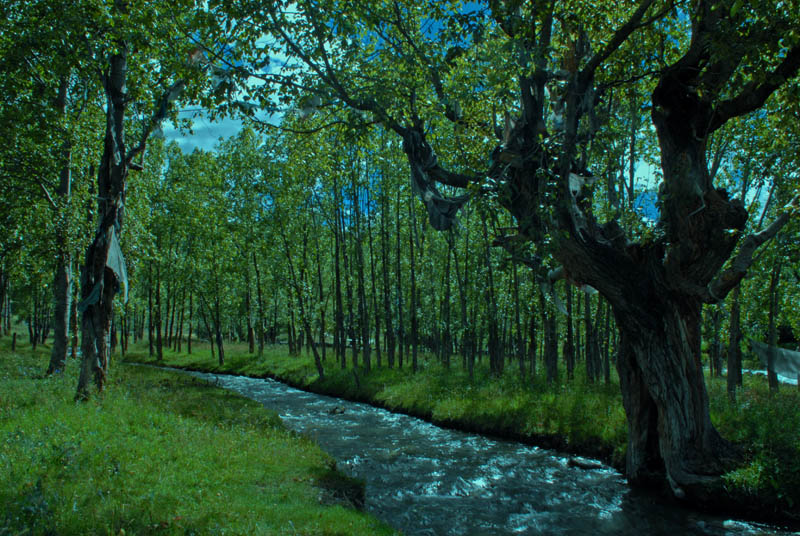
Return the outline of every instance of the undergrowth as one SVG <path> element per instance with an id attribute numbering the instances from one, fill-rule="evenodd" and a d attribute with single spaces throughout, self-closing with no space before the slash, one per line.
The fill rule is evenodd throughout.
<path id="1" fill-rule="evenodd" d="M 725 485 L 731 492 L 749 497 L 759 497 L 762 502 L 773 503 L 776 511 L 783 509 L 800 511 L 800 392 L 795 386 L 783 385 L 777 393 L 770 393 L 764 376 L 745 374 L 743 380 L 743 388 L 737 391 L 736 403 L 730 403 L 727 398 L 725 379 L 714 379 L 709 386 L 712 415 L 712 421 L 724 437 L 734 442 L 743 449 L 744 464 L 724 476 Z"/>

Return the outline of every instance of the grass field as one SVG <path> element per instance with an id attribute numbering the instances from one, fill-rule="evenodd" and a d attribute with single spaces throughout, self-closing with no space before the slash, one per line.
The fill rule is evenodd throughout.
<path id="1" fill-rule="evenodd" d="M 113 362 L 108 392 L 85 403 L 73 402 L 77 365 L 72 361 L 63 375 L 42 379 L 47 363 L 47 346 L 33 352 L 22 343 L 16 352 L 10 352 L 10 338 L 0 339 L 0 505 L 0 535 L 43 534 L 77 535 L 92 534 L 263 534 L 310 535 L 393 534 L 391 528 L 353 507 L 351 498 L 363 492 L 363 483 L 353 481 L 334 471 L 335 462 L 308 438 L 286 430 L 276 415 L 254 402 L 185 376 Z"/>

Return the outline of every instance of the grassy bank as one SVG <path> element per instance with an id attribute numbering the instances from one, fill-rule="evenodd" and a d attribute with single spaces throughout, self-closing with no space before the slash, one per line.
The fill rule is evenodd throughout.
<path id="1" fill-rule="evenodd" d="M 512 438 L 573 453 L 590 454 L 610 462 L 623 460 L 626 437 L 626 421 L 617 384 L 589 384 L 580 375 L 573 381 L 556 387 L 548 386 L 540 374 L 532 380 L 521 380 L 517 372 L 512 371 L 499 378 L 492 377 L 486 367 L 476 363 L 474 379 L 470 380 L 460 364 L 453 364 L 449 370 L 432 360 L 421 359 L 421 370 L 415 375 L 408 366 L 403 369 L 374 366 L 368 374 L 361 367 L 354 372 L 349 362 L 346 370 L 329 357 L 325 365 L 325 378 L 319 378 L 310 356 L 289 356 L 284 346 L 267 348 L 262 359 L 247 353 L 245 347 L 232 345 L 226 352 L 225 364 L 220 366 L 205 348 L 190 355 L 165 352 L 163 364 L 195 370 L 274 378 L 307 390 L 375 404 L 393 410 L 421 417 L 436 423 L 465 430 Z M 126 360 L 147 363 L 156 363 L 145 351 L 134 351 L 127 355 Z"/>
<path id="2" fill-rule="evenodd" d="M 187 377 L 141 367 L 113 365 L 108 393 L 87 403 L 73 403 L 76 367 L 74 361 L 63 376 L 41 379 L 47 363 L 46 348 L 32 352 L 23 345 L 12 354 L 8 337 L 0 342 L 0 534 L 318 534 L 322 535 L 393 534 L 392 530 L 368 515 L 355 509 L 352 503 L 363 499 L 363 484 L 351 481 L 334 470 L 334 462 L 313 441 L 285 429 L 276 415 L 254 402 Z"/>
<path id="3" fill-rule="evenodd" d="M 513 438 L 571 453 L 598 457 L 619 467 L 623 466 L 626 441 L 626 423 L 617 381 L 613 373 L 610 385 L 588 383 L 578 370 L 574 380 L 552 387 L 545 383 L 541 373 L 535 379 L 521 379 L 513 363 L 508 364 L 509 371 L 501 378 L 492 378 L 484 366 L 477 364 L 474 380 L 470 380 L 457 362 L 448 370 L 433 360 L 422 360 L 422 371 L 414 375 L 407 366 L 404 370 L 373 367 L 373 371 L 343 369 L 329 357 L 325 365 L 325 377 L 319 379 L 310 356 L 288 356 L 285 347 L 269 348 L 262 358 L 248 354 L 243 346 L 229 347 L 223 367 L 212 358 L 207 346 L 190 355 L 166 352 L 163 364 L 191 369 L 263 377 L 272 377 L 308 390 L 372 403 L 460 429 Z M 736 405 L 728 401 L 724 378 L 708 378 L 712 420 L 725 437 L 737 443 L 744 453 L 744 463 L 725 477 L 720 504 L 726 502 L 750 517 L 765 519 L 800 519 L 800 394 L 796 388 L 786 385 L 778 395 L 770 395 L 764 377 L 746 375 L 744 388 L 740 390 Z M 145 351 L 132 351 L 126 358 L 133 361 L 154 362 Z"/>

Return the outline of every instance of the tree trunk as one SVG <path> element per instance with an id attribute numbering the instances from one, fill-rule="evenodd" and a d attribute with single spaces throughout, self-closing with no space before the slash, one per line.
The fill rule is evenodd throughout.
<path id="1" fill-rule="evenodd" d="M 774 361 L 776 357 L 777 337 L 777 322 L 780 306 L 780 294 L 779 289 L 781 276 L 782 260 L 775 260 L 771 273 L 769 291 L 769 300 L 768 331 L 767 336 L 770 349 L 768 356 L 767 373 L 770 392 L 775 394 L 779 389 L 779 382 L 774 367 Z"/>
<path id="2" fill-rule="evenodd" d="M 293 326 L 294 322 L 294 303 L 290 294 L 287 298 L 289 309 L 286 322 L 287 342 L 289 355 L 294 356 L 300 352 L 295 347 L 296 345 Z"/>
<path id="3" fill-rule="evenodd" d="M 161 298 L 161 280 L 160 267 L 156 271 L 156 284 L 155 295 L 156 317 L 155 323 L 156 335 L 156 351 L 157 359 L 159 362 L 163 361 L 163 347 L 162 328 L 163 326 Z"/>
<path id="4" fill-rule="evenodd" d="M 154 313 L 153 300 L 153 288 L 152 265 L 152 260 L 148 265 L 148 339 L 149 355 L 151 358 L 154 354 L 153 327 L 153 317 Z"/>
<path id="5" fill-rule="evenodd" d="M 285 230 L 281 235 L 288 266 L 291 286 L 295 293 L 299 308 L 301 326 L 306 336 L 311 347 L 314 358 L 315 366 L 320 378 L 324 378 L 324 371 L 318 350 L 314 341 L 310 323 L 305 306 L 305 298 L 303 290 L 306 287 L 305 282 L 305 276 L 307 233 L 303 238 L 303 264 L 300 270 L 296 270 L 287 238 L 287 233 Z M 298 271 L 300 272 L 299 280 L 297 273 Z"/>
<path id="6" fill-rule="evenodd" d="M 741 363 L 741 350 L 740 343 L 741 339 L 740 322 L 740 286 L 737 286 L 733 291 L 729 332 L 729 341 L 727 361 L 727 388 L 729 399 L 734 403 L 736 399 L 736 387 L 741 385 L 742 378 Z"/>
<path id="7" fill-rule="evenodd" d="M 356 319 L 353 307 L 354 303 L 352 277 L 352 252 L 348 253 L 347 241 L 343 237 L 343 263 L 345 275 L 345 293 L 347 304 L 347 319 L 346 336 L 351 346 L 351 357 L 353 369 L 358 368 L 359 348 L 359 340 L 357 336 L 355 327 Z M 344 229 L 344 221 L 340 224 Z M 352 236 L 350 236 L 350 241 L 353 241 Z"/>
<path id="8" fill-rule="evenodd" d="M 383 287 L 383 306 L 385 330 L 384 341 L 385 339 L 387 358 L 387 364 L 389 368 L 393 368 L 395 359 L 395 345 L 394 324 L 392 319 L 391 306 L 391 294 L 392 290 L 389 281 L 388 273 L 390 260 L 387 252 L 389 239 L 388 232 L 386 225 L 386 219 L 388 215 L 388 197 L 386 192 L 385 175 L 383 175 L 383 181 L 381 187 L 381 207 L 380 216 L 381 238 L 381 260 Z"/>
<path id="9" fill-rule="evenodd" d="M 525 353 L 523 338 L 521 316 L 521 308 L 519 292 L 520 282 L 519 284 L 518 268 L 515 262 L 512 267 L 513 273 L 513 287 L 514 309 L 514 327 L 515 337 L 514 342 L 515 350 L 519 364 L 520 378 L 524 379 L 526 370 L 524 361 Z"/>
<path id="10" fill-rule="evenodd" d="M 97 211 L 96 218 L 97 226 L 94 238 L 87 248 L 81 279 L 82 338 L 81 342 L 82 364 L 76 394 L 77 399 L 85 400 L 89 395 L 90 381 L 100 393 L 104 388 L 107 375 L 108 361 L 106 338 L 110 324 L 114 295 L 119 284 L 117 275 L 107 266 L 110 248 L 122 223 L 122 201 L 128 170 L 124 131 L 125 114 L 127 103 L 126 81 L 127 77 L 127 43 L 117 43 L 116 52 L 110 57 L 108 73 L 102 76 L 107 99 L 106 122 L 103 154 L 98 172 Z"/>
<path id="11" fill-rule="evenodd" d="M 319 320 L 319 342 L 322 348 L 321 357 L 322 362 L 326 361 L 327 346 L 326 341 L 326 320 L 325 322 L 326 300 L 324 290 L 322 272 L 322 264 L 320 252 L 319 233 L 315 231 L 314 235 L 315 245 L 315 258 L 317 279 L 318 301 L 320 305 Z M 313 222 L 315 228 L 319 228 L 316 218 L 317 211 L 312 211 Z"/>
<path id="12" fill-rule="evenodd" d="M 461 316 L 460 321 L 462 364 L 463 368 L 471 370 L 469 363 L 474 350 L 472 332 L 472 325 L 469 321 L 468 301 L 467 296 L 470 270 L 469 261 L 470 256 L 468 255 L 470 239 L 469 227 L 469 218 L 470 212 L 465 213 L 465 225 L 466 229 L 464 243 L 464 261 L 463 268 L 459 270 L 459 258 L 457 254 L 457 249 L 453 248 L 453 253 L 456 276 L 458 283 L 460 307 Z M 472 378 L 471 372 L 469 377 Z"/>
<path id="13" fill-rule="evenodd" d="M 344 328 L 344 318 L 343 301 L 341 279 L 341 256 L 343 245 L 341 223 L 341 203 L 336 174 L 334 174 L 334 215 L 335 223 L 333 227 L 334 237 L 334 267 L 335 277 L 334 332 L 334 352 L 341 365 L 342 370 L 346 368 L 346 340 Z"/>
<path id="14" fill-rule="evenodd" d="M 168 281 L 166 291 L 166 314 L 164 324 L 164 330 L 166 345 L 167 349 L 171 348 L 173 340 L 173 332 L 174 326 L 177 294 L 174 289 L 175 285 L 172 282 Z"/>
<path id="15" fill-rule="evenodd" d="M 3 270 L 2 264 L 0 264 L 0 310 L 2 310 L 0 314 L 0 334 L 7 335 L 10 333 L 10 315 L 9 284 L 9 277 L 7 272 Z"/>
<path id="16" fill-rule="evenodd" d="M 212 361 L 215 357 L 215 345 L 213 332 L 210 324 L 208 320 L 208 316 L 210 316 L 211 312 L 206 301 L 201 293 L 201 301 L 199 309 L 201 317 L 206 328 L 206 332 L 208 336 L 210 348 L 211 357 Z M 208 313 L 205 312 L 208 308 Z"/>
<path id="17" fill-rule="evenodd" d="M 70 323 L 72 332 L 70 355 L 72 359 L 77 359 L 78 338 L 78 321 L 77 300 L 74 295 L 71 300 L 70 315 L 71 319 Z"/>
<path id="18" fill-rule="evenodd" d="M 57 193 L 59 202 L 58 212 L 55 216 L 57 221 L 56 230 L 57 260 L 54 282 L 54 335 L 47 375 L 63 371 L 66 363 L 67 350 L 70 324 L 70 309 L 72 294 L 72 255 L 68 237 L 69 231 L 69 215 L 67 210 L 71 195 L 71 148 L 69 142 L 65 142 L 62 151 L 62 165 Z M 65 115 L 68 87 L 68 77 L 63 77 L 60 83 L 56 106 L 61 115 Z"/>
<path id="19" fill-rule="evenodd" d="M 352 175 L 352 183 L 355 219 L 355 258 L 357 277 L 357 284 L 358 310 L 361 344 L 363 351 L 363 362 L 366 373 L 371 370 L 371 356 L 370 333 L 366 292 L 365 268 L 363 240 L 360 205 L 361 201 L 358 188 L 355 181 L 355 172 Z"/>
<path id="20" fill-rule="evenodd" d="M 260 274 L 256 257 L 255 250 L 252 254 L 253 265 L 256 277 L 256 285 L 258 305 L 257 333 L 258 343 L 258 354 L 259 358 L 263 357 L 264 343 L 264 310 L 262 290 Z"/>
<path id="21" fill-rule="evenodd" d="M 276 344 L 277 340 L 278 318 L 278 305 L 279 297 L 278 288 L 277 286 L 273 292 L 273 297 L 272 316 L 270 328 L 269 333 L 269 339 L 271 344 Z"/>
<path id="22" fill-rule="evenodd" d="M 117 334 L 118 330 L 117 327 L 118 321 L 112 313 L 112 318 L 109 333 L 109 356 L 114 356 L 118 342 L 118 338 Z"/>
<path id="23" fill-rule="evenodd" d="M 547 382 L 551 384 L 555 383 L 558 379 L 558 368 L 557 363 L 558 359 L 557 334 L 557 329 L 555 312 L 550 311 L 543 292 L 539 289 L 539 302 L 542 319 L 542 325 L 544 333 L 544 363 L 546 372 Z"/>
<path id="24" fill-rule="evenodd" d="M 591 299 L 588 293 L 583 292 L 584 304 L 584 315 L 586 332 L 585 341 L 585 352 L 584 352 L 587 371 L 591 370 L 591 374 L 588 375 L 591 382 L 597 381 L 600 376 L 602 367 L 600 357 L 598 339 L 598 330 L 597 328 L 600 317 L 600 303 L 598 300 L 598 307 L 594 318 L 592 318 L 591 311 Z"/>
<path id="25" fill-rule="evenodd" d="M 632 483 L 659 477 L 663 470 L 674 493 L 680 498 L 691 489 L 693 497 L 704 493 L 703 486 L 724 470 L 724 462 L 733 453 L 730 445 L 720 437 L 710 420 L 708 400 L 700 357 L 700 332 L 701 304 L 687 300 L 675 301 L 660 295 L 657 302 L 643 297 L 634 307 L 617 305 L 614 310 L 620 333 L 620 352 L 617 364 L 623 395 L 623 403 L 628 417 L 629 439 L 625 474 Z"/>
<path id="26" fill-rule="evenodd" d="M 402 297 L 403 293 L 402 284 L 401 245 L 400 220 L 400 192 L 399 188 L 397 194 L 396 217 L 396 241 L 395 264 L 396 272 L 395 279 L 396 283 L 397 305 L 397 313 L 398 319 L 397 323 L 398 355 L 398 367 L 402 369 L 403 363 L 405 342 L 405 333 L 403 313 L 403 301 Z"/>
<path id="27" fill-rule="evenodd" d="M 7 276 L 3 266 L 2 259 L 0 259 L 0 336 L 7 335 L 5 328 L 5 319 L 7 306 L 6 299 L 6 288 Z"/>
<path id="28" fill-rule="evenodd" d="M 584 327 L 583 331 L 585 334 L 585 315 L 583 323 L 579 320 L 577 323 L 577 329 L 573 326 L 575 338 L 575 361 L 579 362 L 583 359 L 584 364 L 587 369 L 587 376 L 588 374 L 588 365 L 583 357 L 585 356 L 585 344 L 583 344 L 582 330 L 580 326 Z M 583 314 L 583 302 L 580 298 L 575 300 L 577 306 L 573 308 L 576 309 L 575 316 L 576 318 L 580 319 Z"/>
<path id="29" fill-rule="evenodd" d="M 529 325 L 528 334 L 529 338 L 528 353 L 530 372 L 530 379 L 533 380 L 536 375 L 536 364 L 538 343 L 537 342 L 537 316 L 534 310 L 531 310 L 529 320 Z"/>
<path id="30" fill-rule="evenodd" d="M 485 218 L 482 222 L 483 226 L 484 250 L 484 259 L 486 270 L 487 283 L 486 290 L 486 298 L 488 322 L 488 347 L 490 370 L 493 375 L 498 376 L 502 374 L 504 366 L 503 352 L 499 338 L 497 321 L 498 317 L 496 294 L 493 267 L 491 260 L 491 254 L 488 230 Z"/>
<path id="31" fill-rule="evenodd" d="M 122 357 L 124 358 L 128 350 L 129 334 L 129 325 L 128 304 L 125 304 L 124 310 L 121 318 L 122 322 L 121 339 L 121 343 Z"/>
<path id="32" fill-rule="evenodd" d="M 65 251 L 67 244 L 62 244 L 64 248 L 58 257 L 54 285 L 55 302 L 54 307 L 54 335 L 49 365 L 46 374 L 51 374 L 63 371 L 66 363 L 67 349 L 69 342 L 70 317 L 71 311 L 72 283 L 71 260 L 69 252 Z"/>
<path id="33" fill-rule="evenodd" d="M 176 330 L 176 334 L 174 346 L 174 350 L 179 353 L 181 353 L 182 349 L 184 323 L 186 288 L 184 284 L 181 294 L 180 301 L 180 305 L 178 315 L 178 324 Z"/>
<path id="34" fill-rule="evenodd" d="M 220 366 L 224 366 L 224 353 L 221 320 L 221 309 L 219 296 L 218 293 L 215 297 L 214 320 L 214 325 L 218 355 L 218 362 Z"/>
<path id="35" fill-rule="evenodd" d="M 721 314 L 720 307 L 715 305 L 716 306 L 712 306 L 711 316 L 712 324 L 712 340 L 710 350 L 710 368 L 714 377 L 722 377 L 722 352 L 720 336 L 721 324 Z"/>
<path id="36" fill-rule="evenodd" d="M 441 354 L 441 359 L 445 367 L 449 369 L 451 364 L 452 342 L 451 302 L 451 258 L 454 256 L 453 237 L 452 231 L 448 231 L 447 238 L 447 257 L 444 278 L 444 295 L 442 309 L 442 331 Z"/>
<path id="37" fill-rule="evenodd" d="M 416 233 L 417 227 L 415 213 L 415 206 L 412 202 L 410 206 L 410 214 L 411 218 L 409 231 L 410 279 L 411 300 L 409 313 L 411 318 L 412 371 L 414 373 L 418 372 L 418 337 L 417 292 L 415 262 L 415 251 Z"/>
<path id="38" fill-rule="evenodd" d="M 573 291 L 569 282 L 566 286 L 566 307 L 567 311 L 566 326 L 566 336 L 563 349 L 563 356 L 566 366 L 568 380 L 574 379 L 575 357 L 575 347 L 573 329 Z"/>
<path id="39" fill-rule="evenodd" d="M 606 385 L 611 384 L 610 369 L 610 308 L 607 302 L 601 298 L 597 298 L 601 302 L 605 302 L 604 311 L 605 323 L 603 337 L 603 363 L 604 381 Z"/>
<path id="40" fill-rule="evenodd" d="M 253 323 L 253 317 L 250 279 L 249 270 L 245 269 L 246 278 L 245 279 L 246 288 L 245 301 L 247 329 L 248 351 L 251 354 L 255 354 L 255 333 Z"/>
<path id="41" fill-rule="evenodd" d="M 190 291 L 189 296 L 189 317 L 187 339 L 187 352 L 190 356 L 192 353 L 192 345 L 193 313 L 193 293 L 194 292 Z"/>
<path id="42" fill-rule="evenodd" d="M 368 239 L 370 271 L 371 291 L 371 300 L 373 315 L 375 321 L 374 338 L 377 366 L 379 369 L 382 365 L 382 357 L 380 336 L 381 332 L 380 321 L 380 316 L 377 299 L 378 291 L 375 269 L 375 257 L 373 243 L 371 200 L 369 194 L 369 189 L 367 189 L 367 211 L 366 215 Z"/>

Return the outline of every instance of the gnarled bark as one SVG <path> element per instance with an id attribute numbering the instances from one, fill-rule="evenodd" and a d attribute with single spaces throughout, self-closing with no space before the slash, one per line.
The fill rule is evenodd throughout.
<path id="1" fill-rule="evenodd" d="M 76 394 L 76 399 L 86 399 L 89 395 L 89 382 L 93 381 L 98 392 L 104 389 L 108 365 L 108 355 L 106 337 L 110 326 L 113 296 L 119 283 L 115 275 L 107 266 L 112 235 L 121 224 L 122 200 L 128 169 L 124 132 L 124 123 L 127 100 L 125 84 L 127 77 L 127 45 L 121 44 L 119 52 L 111 56 L 108 72 L 102 76 L 107 98 L 106 129 L 103 154 L 98 174 L 98 199 L 97 228 L 94 240 L 87 248 L 81 281 L 82 337 L 82 364 Z"/>
<path id="2" fill-rule="evenodd" d="M 676 496 L 702 497 L 706 492 L 706 486 L 713 483 L 733 458 L 734 450 L 718 433 L 710 421 L 708 400 L 700 357 L 700 304 L 691 300 L 666 298 L 655 302 L 619 305 L 614 307 L 621 338 L 620 354 L 617 365 L 629 427 L 629 438 L 625 472 L 632 482 L 647 481 L 664 473 Z"/>

